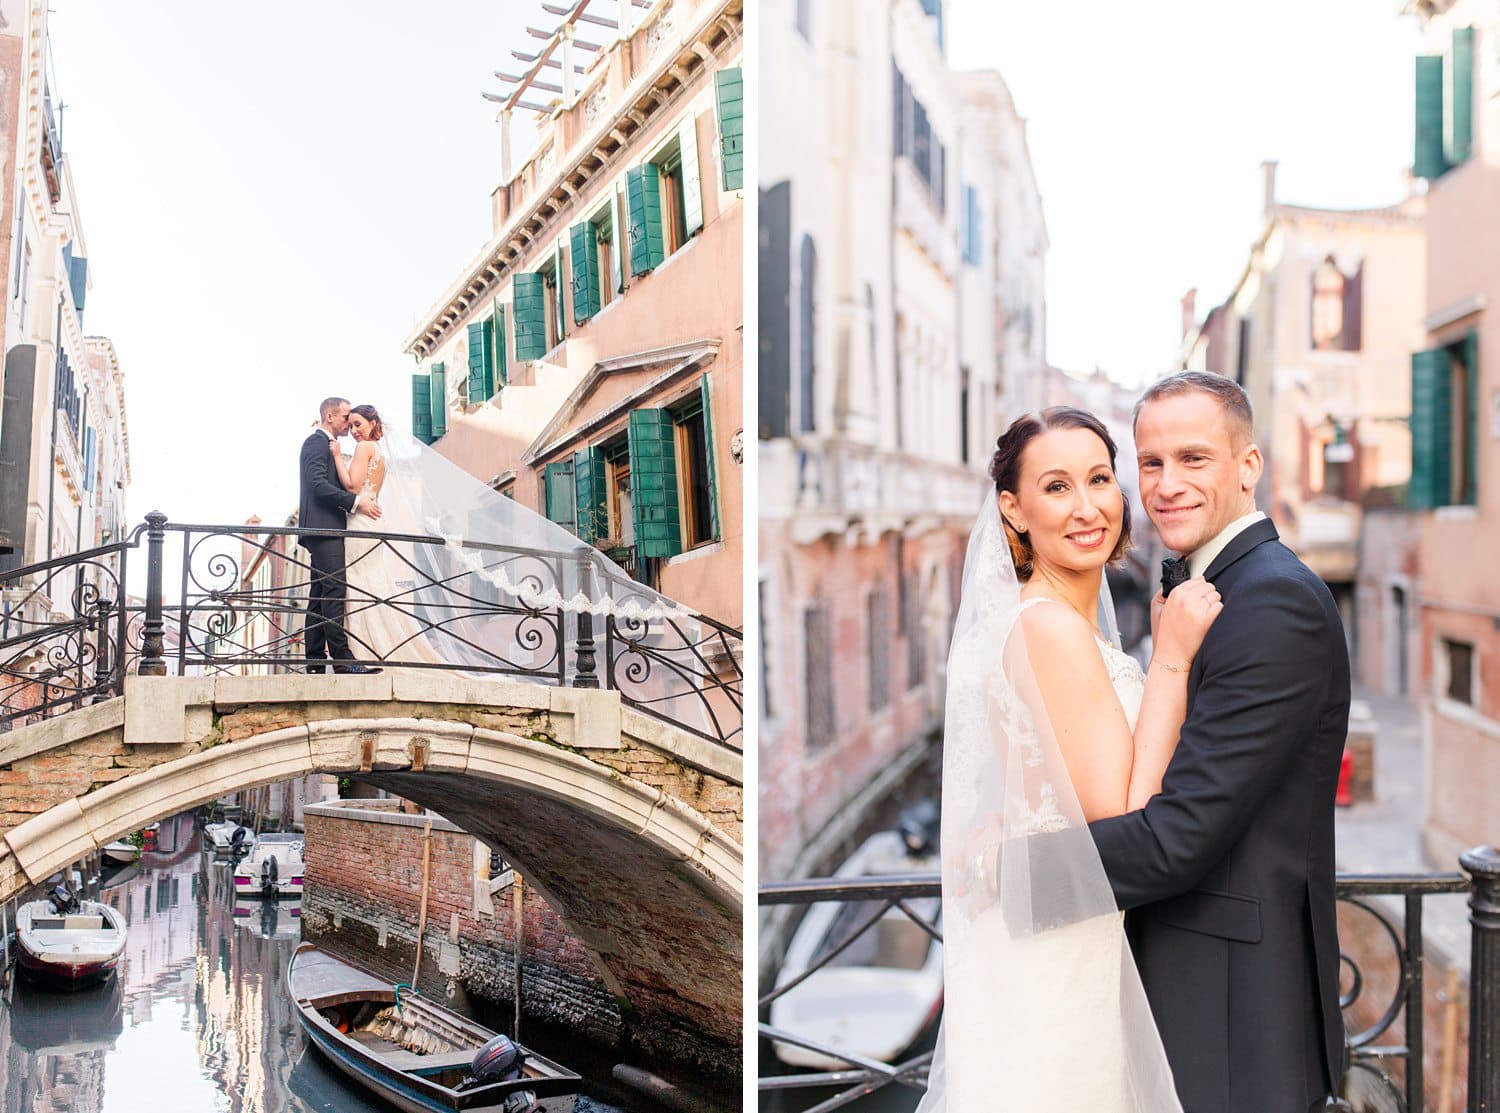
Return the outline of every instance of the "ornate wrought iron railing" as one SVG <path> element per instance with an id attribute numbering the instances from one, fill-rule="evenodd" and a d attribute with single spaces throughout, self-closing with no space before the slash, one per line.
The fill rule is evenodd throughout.
<path id="1" fill-rule="evenodd" d="M 1376 1002 L 1374 1023 L 1348 1026 L 1350 1069 L 1344 1083 L 1357 1108 L 1424 1113 L 1423 900 L 1438 894 L 1469 893 L 1471 934 L 1468 1107 L 1472 1111 L 1500 1109 L 1500 850 L 1483 846 L 1461 856 L 1464 873 L 1433 874 L 1339 875 L 1337 894 L 1342 903 L 1374 918 L 1393 951 L 1396 975 L 1389 1002 Z M 809 906 L 823 901 L 861 907 L 858 914 L 840 919 L 814 960 L 795 972 L 783 972 L 759 999 L 762 1053 L 759 1086 L 762 1096 L 789 1091 L 816 1091 L 823 1100 L 797 1102 L 806 1113 L 827 1113 L 893 1086 L 910 1088 L 913 1099 L 925 1087 L 932 1051 L 916 1051 L 898 1062 L 881 1062 L 824 1044 L 768 1023 L 770 1005 L 827 967 L 893 914 L 904 916 L 941 944 L 939 919 L 922 915 L 916 906 L 942 896 L 937 874 L 848 879 L 813 879 L 768 884 L 759 889 L 759 904 Z M 1359 963 L 1346 952 L 1342 1006 L 1348 1013 L 1364 995 L 1368 984 Z M 830 1069 L 793 1071 L 775 1057 L 776 1044 L 804 1049 L 831 1064 Z M 1383 1068 L 1394 1061 L 1403 1064 L 1404 1084 L 1397 1084 Z M 1386 897 L 1402 902 L 1400 921 L 1388 911 Z"/>
<path id="2" fill-rule="evenodd" d="M 586 545 L 563 553 L 410 534 L 295 530 L 290 527 L 175 524 L 154 513 L 121 542 L 0 574 L 0 731 L 124 693 L 124 676 L 302 672 L 308 665 L 303 649 L 307 594 L 314 572 L 296 536 L 344 536 L 350 565 L 378 564 L 379 575 L 352 577 L 345 616 L 356 664 L 509 676 L 551 685 L 616 689 L 627 704 L 733 750 L 742 747 L 742 640 L 740 632 L 701 615 L 643 610 L 651 601 L 614 578 L 609 610 L 598 614 L 574 605 L 579 596 L 591 597 L 608 558 Z M 126 582 L 144 561 L 144 595 L 130 596 Z"/>

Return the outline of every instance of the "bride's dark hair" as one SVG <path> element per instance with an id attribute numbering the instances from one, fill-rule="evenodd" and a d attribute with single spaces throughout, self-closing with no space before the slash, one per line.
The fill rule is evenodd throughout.
<path id="1" fill-rule="evenodd" d="M 1022 456 L 1027 445 L 1038 436 L 1056 429 L 1085 429 L 1097 435 L 1107 448 L 1112 472 L 1116 472 L 1117 447 L 1102 421 L 1086 411 L 1071 406 L 1054 406 L 1035 413 L 1029 413 L 1017 418 L 999 439 L 989 465 L 989 474 L 995 484 L 996 496 L 1003 490 L 1017 494 Z M 1028 534 L 1017 531 L 1002 512 L 1001 519 L 1018 577 L 1024 583 L 1032 574 L 1034 553 Z M 1121 534 L 1109 557 L 1111 563 L 1120 560 L 1129 549 L 1131 536 L 1131 508 L 1129 498 L 1122 489 Z"/>
<path id="2" fill-rule="evenodd" d="M 367 420 L 372 426 L 371 441 L 379 441 L 383 435 L 383 424 L 378 411 L 370 404 L 361 404 L 352 407 L 350 412 L 359 414 Z"/>

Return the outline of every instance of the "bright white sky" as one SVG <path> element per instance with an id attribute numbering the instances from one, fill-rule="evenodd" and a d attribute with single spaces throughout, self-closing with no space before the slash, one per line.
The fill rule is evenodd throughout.
<path id="1" fill-rule="evenodd" d="M 509 50 L 537 50 L 524 25 L 555 26 L 536 0 L 453 0 L 438 7 L 365 0 L 278 0 L 250 5 L 161 0 L 145 5 L 109 0 L 53 0 L 51 22 L 58 91 L 66 104 L 62 138 L 72 166 L 94 283 L 85 312 L 85 331 L 114 339 L 125 371 L 134 481 L 127 502 L 132 520 L 159 508 L 175 521 L 238 522 L 254 512 L 275 523 L 296 508 L 298 446 L 316 420 L 317 403 L 329 393 L 372 404 L 408 428 L 411 361 L 400 349 L 406 333 L 491 235 L 489 196 L 499 179 L 499 126 L 481 91 L 501 91 L 492 71 L 522 72 Z"/>
<path id="2" fill-rule="evenodd" d="M 1048 352 L 1052 364 L 1083 374 L 1099 365 L 1119 381 L 1135 383 L 1168 369 L 1180 335 L 1180 297 L 1197 285 L 1199 316 L 1227 297 L 1260 230 L 1260 161 L 1278 160 L 1278 196 L 1282 201 L 1328 207 L 1384 206 L 1405 197 L 1404 172 L 1413 157 L 1412 59 L 1420 50 L 1414 18 L 1397 16 L 1397 0 L 1162 0 L 1147 6 L 1108 0 L 1067 3 L 1008 0 L 949 0 L 947 35 L 949 62 L 956 68 L 996 68 L 1003 74 L 1027 123 L 1030 151 L 1042 193 L 1051 246 L 1048 258 Z"/>

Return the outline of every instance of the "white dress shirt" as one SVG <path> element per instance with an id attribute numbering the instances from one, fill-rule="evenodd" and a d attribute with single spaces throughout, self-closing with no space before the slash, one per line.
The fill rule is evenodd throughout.
<path id="1" fill-rule="evenodd" d="M 1215 537 L 1188 556 L 1189 577 L 1197 577 L 1203 575 L 1212 563 L 1236 536 L 1255 523 L 1267 518 L 1263 512 L 1255 510 L 1227 524 Z"/>

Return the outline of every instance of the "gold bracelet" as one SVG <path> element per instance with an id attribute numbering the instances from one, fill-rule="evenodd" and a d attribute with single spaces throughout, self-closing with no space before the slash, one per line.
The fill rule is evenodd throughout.
<path id="1" fill-rule="evenodd" d="M 1177 665 L 1164 661 L 1153 659 L 1153 664 L 1158 664 L 1163 668 L 1170 672 L 1177 673 L 1184 673 L 1190 670 L 1191 664 L 1181 665 Z"/>

